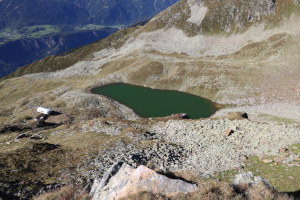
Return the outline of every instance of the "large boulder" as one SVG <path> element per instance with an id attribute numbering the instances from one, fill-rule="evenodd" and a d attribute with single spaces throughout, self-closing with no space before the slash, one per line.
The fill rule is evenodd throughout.
<path id="1" fill-rule="evenodd" d="M 137 168 L 136 169 L 124 163 L 120 168 L 120 164 L 115 164 L 107 171 L 101 180 L 95 180 L 90 194 L 93 200 L 109 200 L 113 199 L 115 200 L 123 198 L 130 195 L 136 194 L 140 192 L 147 192 L 164 195 L 164 196 L 169 197 L 173 196 L 179 193 L 186 193 L 195 191 L 197 189 L 197 185 L 188 183 L 184 181 L 175 179 L 171 179 L 163 175 L 161 175 L 150 169 L 142 165 Z"/>
<path id="2" fill-rule="evenodd" d="M 255 176 L 252 172 L 248 171 L 249 172 L 243 172 L 239 174 L 235 175 L 235 177 L 233 181 L 233 185 L 236 186 L 243 185 L 241 184 L 256 185 L 260 183 L 260 182 L 267 183 L 265 184 L 269 185 L 266 180 L 265 180 L 261 177 L 259 176 Z"/>

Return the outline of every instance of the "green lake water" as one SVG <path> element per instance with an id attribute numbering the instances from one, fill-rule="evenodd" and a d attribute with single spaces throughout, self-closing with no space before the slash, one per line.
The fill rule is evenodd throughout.
<path id="1" fill-rule="evenodd" d="M 206 99 L 193 95 L 177 91 L 152 89 L 144 87 L 127 84 L 119 83 L 102 86 L 91 90 L 92 93 L 97 94 L 103 95 L 111 98 L 133 109 L 139 116 L 148 118 L 149 117 L 163 117 L 178 113 L 185 113 L 192 119 L 196 119 L 210 117 L 216 110 L 214 104 L 210 101 Z"/>

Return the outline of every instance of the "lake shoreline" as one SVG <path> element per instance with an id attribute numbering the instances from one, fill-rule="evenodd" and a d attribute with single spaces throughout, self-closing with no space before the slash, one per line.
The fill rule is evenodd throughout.
<path id="1" fill-rule="evenodd" d="M 128 83 L 118 82 L 113 82 L 115 83 L 110 83 L 86 89 L 86 92 L 90 94 L 97 94 L 95 91 L 94 90 L 105 87 L 107 87 L 115 85 L 122 84 L 130 86 L 142 88 L 149 89 L 153 91 L 166 92 L 170 92 L 174 93 L 175 92 L 182 95 L 186 95 L 190 97 L 197 98 L 199 98 L 205 101 L 205 103 L 209 103 L 212 107 L 211 114 L 207 117 L 201 117 L 197 118 L 191 117 L 191 119 L 198 119 L 205 118 L 209 118 L 222 108 L 222 105 L 216 103 L 211 101 L 211 100 L 192 94 L 185 92 L 174 90 L 166 90 L 147 87 L 132 84 Z M 105 96 L 105 97 L 113 100 L 129 108 L 138 116 L 142 118 L 152 118 L 169 117 L 173 115 L 185 113 L 186 115 L 190 117 L 188 113 L 186 112 L 177 112 L 164 116 L 155 116 L 151 117 L 147 116 L 144 116 L 135 111 L 135 109 L 130 106 L 123 103 L 109 96 L 103 94 L 99 94 L 97 95 Z"/>

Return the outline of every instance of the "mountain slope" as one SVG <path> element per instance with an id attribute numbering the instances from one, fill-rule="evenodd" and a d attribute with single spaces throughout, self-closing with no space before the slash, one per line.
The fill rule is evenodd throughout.
<path id="1" fill-rule="evenodd" d="M 21 68 L 7 79 L 0 82 L 0 149 L 3 154 L 1 169 L 0 186 L 6 195 L 29 197 L 46 187 L 54 187 L 58 184 L 80 182 L 87 186 L 90 180 L 103 176 L 104 171 L 116 162 L 123 161 L 136 166 L 144 164 L 193 182 L 198 178 L 203 182 L 203 176 L 223 180 L 232 180 L 234 175 L 244 170 L 263 177 L 280 191 L 297 194 L 300 188 L 299 158 L 300 118 L 300 29 L 299 0 L 252 0 L 248 1 L 238 0 L 182 0 L 156 16 L 145 25 L 121 30 L 102 40 L 61 55 L 48 57 Z M 208 98 L 219 106 L 219 110 L 209 119 L 187 120 L 175 115 L 163 118 L 140 118 L 129 108 L 107 97 L 90 93 L 91 88 L 117 82 L 121 82 L 161 89 L 178 90 Z M 72 116 L 74 122 L 56 127 L 36 127 L 31 109 L 38 106 L 44 106 Z M 247 113 L 247 119 L 241 117 L 241 113 Z M 38 141 L 29 138 L 44 138 Z"/>
<path id="2" fill-rule="evenodd" d="M 150 18 L 160 11 L 175 3 L 178 0 L 154 0 L 150 1 L 140 0 L 121 0 L 106 1 L 102 0 L 46 0 L 42 1 L 30 0 L 21 1 L 17 0 L 4 0 L 0 2 L 0 40 L 0 78 L 14 71 L 19 67 L 26 65 L 35 60 L 41 59 L 47 56 L 56 55 L 60 53 L 96 41 L 108 35 L 103 32 L 111 33 L 117 30 L 120 25 L 127 26 Z M 73 38 L 73 44 L 66 44 L 69 42 L 62 42 L 57 46 L 45 44 L 53 38 L 52 43 L 59 43 L 59 38 L 64 38 L 61 40 L 67 40 Z M 81 37 L 74 40 L 75 37 L 81 35 Z"/>
<path id="3" fill-rule="evenodd" d="M 63 69 L 70 66 L 68 70 L 57 73 L 39 75 L 42 79 L 43 75 L 48 78 L 65 77 L 84 74 L 89 75 L 100 73 L 104 67 L 112 70 L 116 76 L 121 75 L 120 79 L 111 80 L 107 82 L 124 80 L 137 84 L 160 88 L 174 89 L 179 87 L 183 91 L 187 91 L 204 96 L 218 102 L 223 103 L 251 105 L 279 99 L 271 94 L 275 88 L 281 88 L 280 92 L 288 99 L 297 100 L 299 92 L 297 88 L 298 81 L 296 76 L 299 72 L 298 64 L 299 56 L 299 46 L 293 44 L 299 43 L 299 4 L 295 1 L 262 1 L 256 0 L 249 3 L 228 0 L 219 5 L 218 2 L 208 1 L 183 0 L 155 17 L 147 24 L 121 39 L 128 41 L 117 46 L 111 45 L 99 52 L 93 53 L 93 57 L 75 65 L 68 63 L 57 69 Z M 156 79 L 146 77 L 142 80 L 135 80 L 134 74 L 145 69 L 147 65 L 141 68 L 141 64 L 150 62 L 151 60 L 163 63 L 164 72 Z M 55 59 L 59 62 L 64 62 L 64 57 L 58 57 L 42 61 L 21 69 L 15 74 L 24 74 L 27 68 L 29 73 L 43 71 L 39 63 L 46 65 L 50 69 L 55 66 L 51 62 Z M 118 72 L 113 69 L 114 64 L 131 59 L 135 60 L 132 64 L 123 66 Z M 223 14 L 217 9 L 225 5 L 232 8 L 222 10 Z M 281 84 L 273 82 L 275 78 L 282 80 Z M 180 78 L 180 74 L 186 74 L 185 80 Z M 236 10 L 234 16 L 231 15 L 232 10 Z M 257 89 L 262 96 L 257 97 Z M 278 72 L 285 75 L 278 77 Z M 93 46 L 101 45 L 101 41 Z M 287 91 L 285 87 L 293 87 Z M 215 26 L 207 26 L 211 23 Z M 90 49 L 89 45 L 85 49 Z"/>

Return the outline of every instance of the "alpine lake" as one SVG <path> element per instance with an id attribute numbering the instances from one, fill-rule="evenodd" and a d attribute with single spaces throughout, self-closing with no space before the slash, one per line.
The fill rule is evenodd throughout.
<path id="1" fill-rule="evenodd" d="M 179 113 L 185 113 L 190 119 L 194 119 L 205 118 L 209 117 L 216 112 L 217 109 L 214 103 L 204 98 L 186 93 L 172 90 L 167 90 L 153 89 L 145 87 L 128 84 L 120 83 L 114 83 L 91 89 L 91 93 L 106 96 L 126 106 L 131 108 L 134 112 L 140 116 L 145 118 L 158 117 L 164 117 Z"/>

